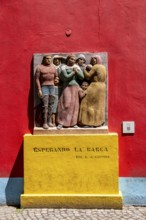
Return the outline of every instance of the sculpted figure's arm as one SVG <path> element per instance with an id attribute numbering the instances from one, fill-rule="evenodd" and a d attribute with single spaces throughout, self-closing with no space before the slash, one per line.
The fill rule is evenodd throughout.
<path id="1" fill-rule="evenodd" d="M 68 73 L 66 69 L 65 69 L 61 71 L 60 76 L 60 77 L 63 81 L 67 81 L 72 78 L 72 76 L 76 75 L 75 74 L 75 71 L 73 69 L 67 70 L 69 71 Z"/>
<path id="2" fill-rule="evenodd" d="M 42 94 L 40 80 L 40 70 L 38 66 L 36 69 L 35 76 L 35 80 L 38 91 L 38 95 L 41 99 L 42 98 Z"/>
<path id="3" fill-rule="evenodd" d="M 78 69 L 80 68 L 78 68 L 76 67 L 72 69 L 74 70 L 76 75 L 77 75 L 80 80 L 83 80 L 84 79 L 84 75 L 82 71 L 83 70 Z"/>
<path id="4" fill-rule="evenodd" d="M 90 80 L 92 77 L 92 76 L 96 74 L 99 82 L 105 82 L 106 76 L 106 69 L 104 65 L 100 65 L 96 64 L 96 66 L 95 64 L 89 72 L 86 70 L 84 70 L 84 74 L 86 79 Z"/>
<path id="5" fill-rule="evenodd" d="M 85 68 L 84 73 L 84 75 L 87 80 L 90 80 L 91 78 L 95 73 L 97 68 L 96 69 L 96 65 L 94 66 L 93 66 L 91 70 L 88 72 Z"/>
<path id="6" fill-rule="evenodd" d="M 87 92 L 87 91 L 80 90 L 79 93 L 79 98 L 81 98 L 81 99 L 86 96 Z"/>

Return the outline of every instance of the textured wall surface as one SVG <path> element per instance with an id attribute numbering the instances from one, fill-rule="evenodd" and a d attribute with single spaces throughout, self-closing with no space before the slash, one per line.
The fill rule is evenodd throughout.
<path id="1" fill-rule="evenodd" d="M 10 0 L 8 1 L 0 0 L 0 25 L 1 29 L 0 42 L 0 59 L 1 63 L 0 68 L 0 73 L 1 77 L 0 84 L 1 91 L 0 96 L 1 111 L 0 116 L 0 136 L 1 140 L 0 155 L 0 177 L 23 177 L 23 135 L 26 133 L 31 133 L 33 128 L 33 100 L 32 77 L 32 58 L 34 53 L 81 52 L 79 51 L 90 52 L 108 52 L 108 58 L 109 90 L 108 97 L 109 103 L 108 122 L 110 132 L 117 132 L 119 136 L 120 177 L 146 177 L 146 140 L 145 136 L 146 126 L 146 76 L 145 72 L 146 68 L 145 54 L 146 42 L 146 12 L 145 14 L 146 1 L 126 0 L 120 1 L 110 0 L 86 0 L 82 1 L 74 0 L 66 1 L 44 0 L 28 1 Z M 136 122 L 136 131 L 134 135 L 127 135 L 123 136 L 121 133 L 121 122 L 131 120 Z M 65 36 L 65 32 L 67 28 L 71 29 L 72 33 L 70 37 Z"/>

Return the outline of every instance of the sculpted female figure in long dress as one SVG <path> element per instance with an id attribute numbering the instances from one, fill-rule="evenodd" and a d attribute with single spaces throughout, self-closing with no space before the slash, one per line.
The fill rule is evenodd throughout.
<path id="1" fill-rule="evenodd" d="M 69 55 L 66 60 L 67 65 L 62 66 L 62 70 L 60 74 L 60 78 L 63 82 L 63 90 L 61 95 L 59 99 L 57 111 L 57 121 L 58 125 L 57 128 L 60 129 L 63 127 L 76 127 L 77 125 L 78 116 L 79 112 L 79 92 L 80 88 L 78 82 L 78 80 L 82 80 L 84 77 L 83 73 L 78 65 L 75 64 L 76 59 L 74 55 Z"/>
<path id="2" fill-rule="evenodd" d="M 82 126 L 93 126 L 95 127 L 103 125 L 105 121 L 105 107 L 106 87 L 105 83 L 106 77 L 106 70 L 105 66 L 101 64 L 102 62 L 100 57 L 98 56 L 96 56 L 93 63 L 92 61 L 91 63 L 93 66 L 89 72 L 86 71 L 88 70 L 84 70 L 84 74 L 86 79 L 89 80 L 91 80 L 91 82 L 89 86 L 86 91 L 87 91 L 87 93 L 85 97 L 83 99 L 81 103 L 79 117 L 79 124 Z M 90 59 L 93 61 L 93 58 Z"/>

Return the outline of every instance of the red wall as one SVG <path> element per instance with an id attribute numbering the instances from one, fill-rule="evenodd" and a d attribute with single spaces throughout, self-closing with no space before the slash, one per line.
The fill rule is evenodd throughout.
<path id="1" fill-rule="evenodd" d="M 141 1 L 133 0 L 79 0 L 72 0 L 68 1 L 58 0 L 37 0 L 33 1 L 27 0 L 23 1 L 15 0 L 0 0 L 0 27 L 1 31 L 0 38 L 0 74 L 1 78 L 0 83 L 0 101 L 1 105 L 0 122 L 0 177 L 19 177 L 23 176 L 23 134 L 32 132 L 33 126 L 33 102 L 32 79 L 32 59 L 33 53 L 62 52 L 108 52 L 109 95 L 109 128 L 110 132 L 118 132 L 119 136 L 120 160 L 120 176 L 139 177 L 146 176 L 146 91 L 146 54 L 145 50 L 146 46 L 146 15 L 145 11 L 146 5 L 146 0 Z M 128 120 L 136 121 L 136 131 L 134 135 L 123 136 L 121 132 L 121 122 Z M 69 27 L 72 31 L 71 37 L 66 37 L 65 31 Z"/>

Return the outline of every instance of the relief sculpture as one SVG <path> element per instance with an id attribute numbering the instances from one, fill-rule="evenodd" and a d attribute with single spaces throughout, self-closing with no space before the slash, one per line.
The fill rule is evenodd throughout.
<path id="1" fill-rule="evenodd" d="M 46 130 L 47 129 L 57 129 L 59 130 L 65 128 L 96 128 L 102 126 L 107 125 L 107 53 L 73 53 L 71 54 L 44 54 L 46 55 L 38 54 L 34 54 L 34 78 L 35 92 L 34 96 L 35 110 L 35 115 L 34 119 L 35 127 L 41 127 Z"/>

